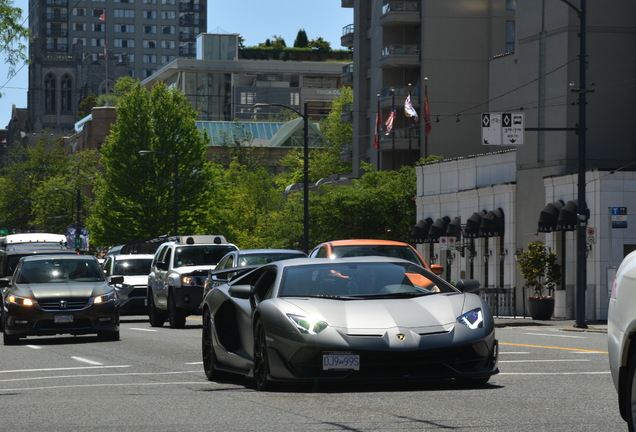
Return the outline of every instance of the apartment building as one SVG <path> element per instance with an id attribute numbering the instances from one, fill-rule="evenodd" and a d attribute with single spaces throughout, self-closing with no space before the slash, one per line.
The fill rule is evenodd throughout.
<path id="1" fill-rule="evenodd" d="M 62 133 L 72 130 L 77 118 L 77 113 L 80 101 L 92 93 L 98 95 L 109 93 L 118 77 L 127 76 L 143 79 L 149 77 L 164 65 L 180 57 L 196 58 L 196 38 L 198 34 L 207 30 L 207 0 L 29 0 L 29 27 L 33 36 L 28 47 L 30 53 L 27 127 L 30 132 L 49 131 L 53 133 Z"/>

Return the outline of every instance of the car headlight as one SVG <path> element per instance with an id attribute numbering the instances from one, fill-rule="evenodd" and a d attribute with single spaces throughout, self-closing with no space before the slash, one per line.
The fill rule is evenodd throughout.
<path id="1" fill-rule="evenodd" d="M 184 286 L 193 286 L 197 285 L 196 280 L 194 277 L 190 276 L 182 276 L 181 279 L 181 285 Z"/>
<path id="2" fill-rule="evenodd" d="M 8 295 L 8 302 L 12 304 L 29 307 L 33 306 L 35 304 L 35 300 L 30 298 L 24 297 L 20 297 L 12 295 Z"/>
<path id="3" fill-rule="evenodd" d="M 328 323 L 320 320 L 316 320 L 312 318 L 298 315 L 290 314 L 286 315 L 295 326 L 302 334 L 317 334 L 319 333 L 328 327 Z"/>
<path id="4" fill-rule="evenodd" d="M 484 324 L 483 314 L 482 309 L 478 308 L 465 313 L 457 318 L 457 322 L 461 323 L 471 329 L 483 328 Z"/>
<path id="5" fill-rule="evenodd" d="M 117 293 L 114 291 L 112 291 L 108 293 L 103 295 L 97 296 L 93 298 L 93 304 L 102 304 L 115 301 L 118 297 L 117 298 Z"/>

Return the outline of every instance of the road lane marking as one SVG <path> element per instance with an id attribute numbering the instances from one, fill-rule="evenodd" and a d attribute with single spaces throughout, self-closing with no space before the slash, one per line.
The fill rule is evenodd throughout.
<path id="1" fill-rule="evenodd" d="M 60 371 L 71 370 L 81 370 L 96 369 L 119 368 L 128 368 L 132 365 L 112 365 L 110 366 L 97 366 L 75 367 L 53 368 L 26 369 L 11 370 L 1 371 L 0 369 L 0 374 L 17 373 L 42 372 Z"/>
<path id="2" fill-rule="evenodd" d="M 149 332 L 156 332 L 159 331 L 155 329 L 141 328 L 130 328 L 130 330 L 144 331 Z"/>
<path id="3" fill-rule="evenodd" d="M 524 344 L 511 343 L 499 342 L 499 345 L 515 346 L 528 347 L 539 348 L 550 349 L 565 350 L 582 352 L 589 353 L 597 353 L 608 354 L 608 351 L 591 350 L 576 348 L 559 347 L 538 345 Z"/>
<path id="4" fill-rule="evenodd" d="M 35 345 L 26 345 L 26 347 L 33 349 L 42 349 L 43 347 Z"/>
<path id="5" fill-rule="evenodd" d="M 530 363 L 551 362 L 549 363 L 558 362 L 588 362 L 591 360 L 587 359 L 557 359 L 551 360 L 548 359 L 544 360 L 511 360 L 503 361 L 499 360 L 498 363 Z"/>
<path id="6" fill-rule="evenodd" d="M 512 372 L 500 373 L 495 376 L 504 375 L 606 375 L 612 373 L 609 371 L 601 371 L 599 372 L 557 372 L 553 373 L 549 372 L 535 372 L 537 373 L 529 372 L 517 372 L 519 373 Z"/>
<path id="7" fill-rule="evenodd" d="M 522 355 L 526 355 L 531 353 L 529 352 L 525 352 L 521 351 L 515 352 L 502 352 L 500 350 L 500 355 L 507 354 Z"/>
<path id="8" fill-rule="evenodd" d="M 187 362 L 183 364 L 192 365 L 201 365 L 204 363 L 201 361 L 199 362 Z"/>
<path id="9" fill-rule="evenodd" d="M 79 357 L 73 356 L 72 355 L 71 359 L 84 363 L 85 363 L 97 366 L 103 366 L 103 363 Z"/>
<path id="10" fill-rule="evenodd" d="M 584 339 L 587 337 L 581 336 L 562 335 L 560 334 L 551 334 L 533 333 L 523 333 L 526 335 L 541 336 L 556 337 L 565 338 L 569 338 Z"/>
<path id="11" fill-rule="evenodd" d="M 102 377 L 113 377 L 136 376 L 141 376 L 150 375 L 154 376 L 165 375 L 186 374 L 195 373 L 201 373 L 202 371 L 199 370 L 195 371 L 185 371 L 163 372 L 147 372 L 129 373 L 107 374 L 92 374 L 70 375 L 61 375 L 37 377 L 25 377 L 6 379 L 0 380 L 0 382 L 34 381 L 57 379 L 87 378 Z M 4 391 L 6 389 L 0 389 L 0 391 Z"/>

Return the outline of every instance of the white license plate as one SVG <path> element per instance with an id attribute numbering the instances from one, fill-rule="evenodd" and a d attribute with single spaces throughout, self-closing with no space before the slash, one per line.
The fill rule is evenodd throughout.
<path id="1" fill-rule="evenodd" d="M 328 353 L 323 355 L 323 370 L 360 370 L 360 362 L 359 355 L 350 353 Z"/>
<path id="2" fill-rule="evenodd" d="M 54 323 L 60 323 L 58 324 L 67 323 L 73 323 L 74 321 L 74 316 L 69 314 L 59 314 L 54 316 Z"/>

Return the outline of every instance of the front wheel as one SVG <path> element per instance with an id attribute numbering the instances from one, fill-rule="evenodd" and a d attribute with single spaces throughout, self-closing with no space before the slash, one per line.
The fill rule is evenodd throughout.
<path id="1" fill-rule="evenodd" d="M 148 308 L 149 322 L 152 327 L 162 327 L 166 319 L 165 314 L 157 309 L 152 292 L 148 289 Z"/>
<path id="2" fill-rule="evenodd" d="M 204 372 L 208 380 L 214 381 L 220 378 L 221 374 L 216 368 L 217 358 L 214 349 L 212 335 L 212 325 L 210 312 L 206 309 L 203 314 L 202 325 L 202 356 Z"/>
<path id="3" fill-rule="evenodd" d="M 628 428 L 630 432 L 636 431 L 636 355 L 632 355 L 630 358 L 630 362 L 627 369 L 626 384 L 625 390 L 624 392 L 625 396 L 623 404 L 626 414 L 625 418 L 626 418 L 628 424 Z"/>
<path id="4" fill-rule="evenodd" d="M 168 316 L 169 324 L 170 328 L 176 329 L 180 329 L 185 327 L 186 321 L 186 315 L 176 306 L 176 302 L 174 298 L 174 295 L 170 294 L 168 298 Z"/>
<path id="5" fill-rule="evenodd" d="M 272 385 L 269 376 L 269 362 L 267 350 L 265 329 L 260 319 L 257 319 L 254 329 L 254 377 L 257 391 L 265 391 L 271 389 Z"/>

